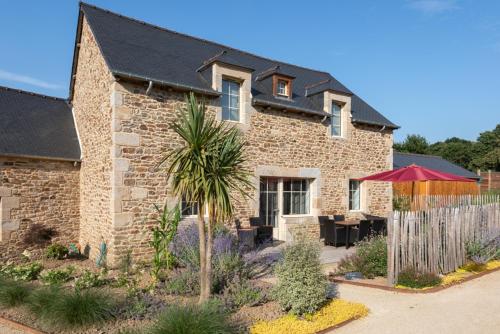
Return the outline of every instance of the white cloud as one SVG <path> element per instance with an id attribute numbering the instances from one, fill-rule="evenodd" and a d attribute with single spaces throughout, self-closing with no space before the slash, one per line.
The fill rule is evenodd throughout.
<path id="1" fill-rule="evenodd" d="M 0 79 L 14 82 L 21 83 L 52 90 L 58 90 L 63 88 L 61 85 L 50 83 L 39 79 L 24 75 L 14 73 L 0 69 Z"/>
<path id="2" fill-rule="evenodd" d="M 410 8 L 412 8 L 425 14 L 430 15 L 439 14 L 453 10 L 458 9 L 459 7 L 456 0 L 410 0 L 409 3 Z"/>

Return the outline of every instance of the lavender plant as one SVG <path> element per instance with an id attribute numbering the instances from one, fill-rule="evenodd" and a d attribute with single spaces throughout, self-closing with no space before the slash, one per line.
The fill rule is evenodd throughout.
<path id="1" fill-rule="evenodd" d="M 467 255 L 469 259 L 478 264 L 485 264 L 490 261 L 496 259 L 500 259 L 500 231 L 493 231 L 488 233 L 484 233 L 481 237 L 467 241 L 466 246 Z"/>

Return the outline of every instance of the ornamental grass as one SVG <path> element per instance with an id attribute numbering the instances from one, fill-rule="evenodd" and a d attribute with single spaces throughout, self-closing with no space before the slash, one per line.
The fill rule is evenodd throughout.
<path id="1" fill-rule="evenodd" d="M 280 334 L 284 333 L 291 334 L 312 334 L 317 332 L 340 324 L 353 319 L 357 319 L 366 316 L 369 312 L 367 307 L 361 304 L 350 302 L 340 299 L 334 299 L 328 303 L 322 308 L 314 314 L 306 316 L 302 318 L 290 314 L 271 321 L 261 321 L 252 326 L 250 330 L 250 334 Z"/>

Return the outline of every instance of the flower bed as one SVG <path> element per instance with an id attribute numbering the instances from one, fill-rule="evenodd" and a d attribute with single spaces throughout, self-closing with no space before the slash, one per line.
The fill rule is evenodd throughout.
<path id="1" fill-rule="evenodd" d="M 281 333 L 294 334 L 304 334 L 315 333 L 344 323 L 348 321 L 363 317 L 368 314 L 368 309 L 364 305 L 347 301 L 340 299 L 334 299 L 325 306 L 315 313 L 309 316 L 302 318 L 292 315 L 286 315 L 275 320 L 258 322 L 250 328 L 250 334 L 277 334 Z"/>
<path id="2" fill-rule="evenodd" d="M 469 277 L 488 271 L 494 270 L 500 268 L 500 260 L 494 260 L 482 265 L 477 264 L 473 263 L 470 263 L 460 268 L 454 272 L 442 276 L 440 284 L 434 286 L 430 286 L 417 289 L 408 287 L 403 285 L 396 285 L 395 288 L 400 289 L 423 290 L 427 290 L 438 287 L 446 287 L 451 285 L 456 284 L 464 280 Z"/>

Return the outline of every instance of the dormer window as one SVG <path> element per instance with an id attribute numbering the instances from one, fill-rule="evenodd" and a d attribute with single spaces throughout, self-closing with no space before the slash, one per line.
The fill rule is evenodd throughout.
<path id="1" fill-rule="evenodd" d="M 227 79 L 222 79 L 222 99 L 221 103 L 222 107 L 222 120 L 240 122 L 240 83 L 236 81 Z"/>
<path id="2" fill-rule="evenodd" d="M 331 126 L 332 136 L 337 137 L 343 136 L 342 135 L 342 118 L 341 114 L 342 106 L 338 103 L 334 101 L 333 103 L 332 101 L 331 114 Z"/>
<path id="3" fill-rule="evenodd" d="M 274 95 L 280 97 L 290 98 L 291 96 L 291 78 L 282 77 L 277 75 L 274 75 L 273 81 L 274 91 Z"/>
<path id="4" fill-rule="evenodd" d="M 278 80 L 277 89 L 277 94 L 283 96 L 288 96 L 287 87 L 287 82 L 284 80 Z"/>

